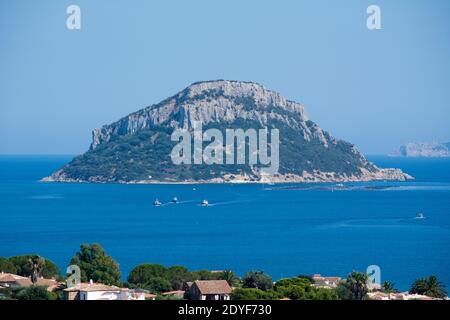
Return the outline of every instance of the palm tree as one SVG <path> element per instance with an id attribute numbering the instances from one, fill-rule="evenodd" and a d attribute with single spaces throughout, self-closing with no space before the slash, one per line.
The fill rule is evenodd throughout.
<path id="1" fill-rule="evenodd" d="M 394 283 L 391 281 L 387 280 L 382 284 L 382 288 L 383 292 L 388 293 L 395 293 L 399 291 L 395 288 L 395 287 Z"/>
<path id="2" fill-rule="evenodd" d="M 443 283 L 439 281 L 435 275 L 430 275 L 429 277 L 416 280 L 413 284 L 409 292 L 413 294 L 418 294 L 425 295 L 430 297 L 439 298 L 446 298 L 447 294 L 445 287 Z"/>
<path id="3" fill-rule="evenodd" d="M 220 275 L 220 280 L 226 280 L 230 286 L 235 286 L 238 284 L 239 280 L 239 279 L 233 271 L 229 270 L 224 270 Z"/>
<path id="4" fill-rule="evenodd" d="M 366 273 L 356 272 L 352 272 L 347 278 L 344 283 L 345 288 L 348 290 L 348 299 L 353 300 L 362 300 L 366 299 L 366 296 L 368 292 L 367 281 L 368 283 L 368 276 Z"/>
<path id="5" fill-rule="evenodd" d="M 45 259 L 39 256 L 36 255 L 31 257 L 28 260 L 28 265 L 31 275 L 31 280 L 33 284 L 36 284 L 41 274 L 43 268 L 45 264 Z"/>

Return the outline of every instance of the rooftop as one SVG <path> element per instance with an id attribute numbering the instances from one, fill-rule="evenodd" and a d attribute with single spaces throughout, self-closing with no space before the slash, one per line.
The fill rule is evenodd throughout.
<path id="1" fill-rule="evenodd" d="M 104 284 L 98 283 L 94 283 L 90 282 L 88 283 L 81 283 L 76 285 L 69 288 L 64 289 L 64 291 L 68 292 L 79 291 L 89 292 L 98 291 L 127 291 L 130 289 L 124 288 L 120 288 L 116 286 L 112 286 Z"/>
<path id="2" fill-rule="evenodd" d="M 26 277 L 14 274 L 1 272 L 0 275 L 0 283 L 14 283 L 19 286 L 26 287 L 31 286 L 32 282 L 30 277 Z M 60 285 L 60 284 L 57 280 L 53 279 L 48 279 L 41 277 L 37 279 L 37 281 L 36 285 L 40 286 L 44 286 L 52 289 Z"/>
<path id="3" fill-rule="evenodd" d="M 184 295 L 185 291 L 183 290 L 176 290 L 172 291 L 164 292 L 162 294 L 163 296 L 178 295 Z"/>
<path id="4" fill-rule="evenodd" d="M 198 288 L 201 294 L 229 294 L 232 292 L 232 288 L 231 288 L 226 280 L 198 280 L 193 283 L 198 287 Z"/>
<path id="5" fill-rule="evenodd" d="M 1 272 L 0 275 L 0 282 L 14 282 L 18 280 L 25 280 L 30 278 L 25 277 L 10 273 Z"/>

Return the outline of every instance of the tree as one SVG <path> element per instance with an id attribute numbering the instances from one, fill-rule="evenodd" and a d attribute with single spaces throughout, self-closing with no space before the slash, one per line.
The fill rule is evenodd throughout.
<path id="1" fill-rule="evenodd" d="M 314 294 L 312 298 L 310 299 L 315 300 L 338 300 L 339 298 L 338 294 L 337 294 L 336 290 L 332 289 L 324 288 L 314 288 L 314 291 L 313 289 Z"/>
<path id="2" fill-rule="evenodd" d="M 413 284 L 409 292 L 413 294 L 418 294 L 425 295 L 430 297 L 439 298 L 446 298 L 447 294 L 445 287 L 443 283 L 439 281 L 435 275 L 430 275 L 429 277 L 416 280 Z"/>
<path id="3" fill-rule="evenodd" d="M 144 289 L 148 290 L 153 293 L 160 293 L 170 291 L 172 288 L 170 281 L 164 278 L 160 277 L 155 277 L 151 279 L 144 285 Z"/>
<path id="4" fill-rule="evenodd" d="M 224 270 L 218 274 L 218 279 L 221 280 L 226 280 L 230 286 L 235 287 L 239 285 L 239 278 L 233 271 L 229 270 Z"/>
<path id="5" fill-rule="evenodd" d="M 35 255 L 36 256 L 31 256 L 28 260 L 28 267 L 31 273 L 31 280 L 33 284 L 36 284 L 40 276 L 45 265 L 45 259 L 39 256 Z"/>
<path id="6" fill-rule="evenodd" d="M 10 273 L 15 274 L 17 273 L 17 270 L 13 263 L 6 258 L 2 257 L 0 257 L 0 272 Z"/>
<path id="7" fill-rule="evenodd" d="M 395 287 L 394 283 L 392 281 L 386 280 L 388 281 L 384 281 L 381 287 L 383 291 L 383 292 L 388 293 L 394 293 L 399 291 L 395 288 Z"/>
<path id="8" fill-rule="evenodd" d="M 261 271 L 250 271 L 245 274 L 242 280 L 243 284 L 243 288 L 256 288 L 262 290 L 268 290 L 272 288 L 273 286 L 272 278 L 268 275 Z"/>
<path id="9" fill-rule="evenodd" d="M 185 282 L 190 280 L 191 275 L 187 268 L 186 268 L 182 266 L 171 266 L 173 267 L 168 268 L 166 273 L 166 277 L 169 281 L 173 290 L 181 290 Z"/>
<path id="10" fill-rule="evenodd" d="M 159 264 L 141 264 L 132 269 L 128 277 L 128 282 L 138 287 L 143 287 L 152 279 L 157 277 L 164 278 L 167 272 L 167 268 Z"/>
<path id="11" fill-rule="evenodd" d="M 118 264 L 111 256 L 107 255 L 102 247 L 98 244 L 95 243 L 91 245 L 87 244 L 82 244 L 80 247 L 80 251 L 76 253 L 69 263 L 72 265 L 76 265 L 80 268 L 81 274 L 81 281 L 86 282 L 92 279 L 93 281 L 111 285 L 121 285 L 121 275 Z"/>
<path id="12" fill-rule="evenodd" d="M 275 284 L 275 290 L 280 287 L 284 287 L 293 285 L 294 286 L 299 286 L 304 288 L 308 287 L 312 284 L 310 280 L 305 278 L 285 278 L 287 279 L 282 279 L 277 281 Z"/>
<path id="13" fill-rule="evenodd" d="M 305 287 L 293 285 L 289 285 L 285 286 L 278 286 L 276 287 L 276 291 L 281 297 L 288 298 L 292 300 L 307 300 L 307 293 L 305 289 Z"/>
<path id="14" fill-rule="evenodd" d="M 308 277 L 298 277 L 296 278 L 290 278 L 282 279 L 276 282 L 274 288 L 277 293 L 282 297 L 288 298 L 292 300 L 338 300 L 338 295 L 334 289 L 322 288 L 317 288 L 312 285 L 312 280 Z"/>
<path id="15" fill-rule="evenodd" d="M 17 274 L 26 277 L 31 277 L 33 273 L 30 263 L 30 258 L 36 257 L 36 255 L 26 254 L 28 255 L 14 256 L 7 259 L 14 265 Z M 59 275 L 59 270 L 55 263 L 48 259 L 41 257 L 44 261 L 44 265 L 42 267 L 40 271 L 40 276 L 47 278 L 57 278 Z"/>
<path id="16" fill-rule="evenodd" d="M 337 290 L 340 299 L 347 300 L 363 300 L 367 298 L 368 288 L 367 286 L 368 276 L 367 274 L 359 272 L 353 272 L 348 275 L 347 279 L 340 284 Z"/>
<path id="17" fill-rule="evenodd" d="M 231 294 L 231 300 L 276 300 L 280 298 L 280 297 L 276 291 L 270 290 L 265 291 L 255 288 L 235 288 Z"/>
<path id="18" fill-rule="evenodd" d="M 281 296 L 293 300 L 307 300 L 307 291 L 312 283 L 308 280 L 303 278 L 285 278 L 287 279 L 282 279 L 276 282 L 274 288 L 277 293 Z"/>
<path id="19" fill-rule="evenodd" d="M 29 287 L 22 289 L 17 293 L 16 298 L 19 300 L 56 300 L 58 296 L 47 291 L 46 287 L 33 285 Z"/>
<path id="20" fill-rule="evenodd" d="M 208 270 L 197 270 L 191 272 L 191 280 L 215 280 L 217 275 Z"/>
<path id="21" fill-rule="evenodd" d="M 314 282 L 314 280 L 312 276 L 310 275 L 305 275 L 301 274 L 296 277 L 300 279 L 305 279 L 309 281 L 312 285 Z"/>

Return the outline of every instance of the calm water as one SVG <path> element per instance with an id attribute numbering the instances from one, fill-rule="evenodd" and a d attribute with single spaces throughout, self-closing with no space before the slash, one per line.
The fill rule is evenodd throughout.
<path id="1" fill-rule="evenodd" d="M 66 156 L 0 156 L 0 256 L 36 253 L 54 260 L 63 270 L 82 242 L 99 242 L 119 263 L 125 277 L 134 265 L 142 263 L 180 264 L 192 269 L 232 269 L 241 274 L 250 269 L 264 270 L 275 278 L 316 273 L 344 276 L 353 270 L 365 270 L 368 265 L 377 264 L 382 268 L 382 280 L 392 279 L 400 289 L 407 289 L 414 279 L 434 273 L 450 288 L 450 159 L 395 159 L 383 157 L 371 157 L 378 165 L 398 167 L 417 177 L 417 181 L 405 183 L 348 184 L 357 187 L 339 191 L 322 188 L 287 190 L 271 186 L 251 185 L 120 185 L 40 183 L 38 179 L 49 174 L 71 159 Z M 155 207 L 151 204 L 156 197 L 167 203 L 175 195 L 182 203 Z M 390 189 L 362 189 L 368 185 L 392 185 Z M 197 204 L 203 199 L 208 199 L 212 206 L 202 207 Z M 424 212 L 426 219 L 421 220 L 413 219 L 418 212 Z"/>

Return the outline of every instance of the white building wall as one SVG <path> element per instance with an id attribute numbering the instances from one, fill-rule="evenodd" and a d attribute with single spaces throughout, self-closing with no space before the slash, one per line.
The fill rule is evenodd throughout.
<path id="1" fill-rule="evenodd" d="M 121 295 L 121 291 L 91 291 L 83 292 L 84 291 L 80 292 L 80 299 L 83 300 L 120 300 Z M 85 299 L 82 298 L 82 294 L 85 293 Z"/>

